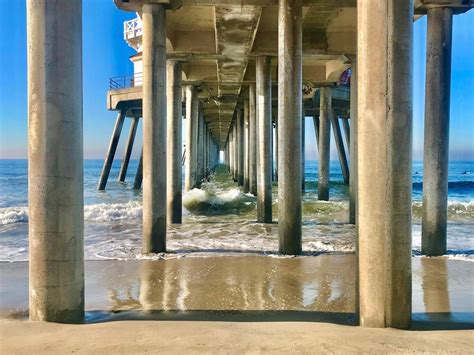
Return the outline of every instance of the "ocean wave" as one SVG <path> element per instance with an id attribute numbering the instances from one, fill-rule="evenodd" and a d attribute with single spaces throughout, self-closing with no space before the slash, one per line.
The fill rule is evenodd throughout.
<path id="1" fill-rule="evenodd" d="M 448 220 L 457 220 L 455 221 L 464 220 L 470 220 L 474 219 L 474 201 L 460 201 L 452 200 L 448 202 Z M 414 218 L 421 219 L 422 218 L 423 208 L 421 201 L 413 202 L 412 208 L 413 216 Z"/>
<path id="2" fill-rule="evenodd" d="M 131 201 L 127 203 L 106 204 L 86 205 L 84 209 L 84 219 L 90 221 L 98 221 L 96 222 L 108 221 L 127 220 L 140 219 L 142 216 L 142 206 L 140 202 L 135 201 Z"/>
<path id="3" fill-rule="evenodd" d="M 17 223 L 23 223 L 28 222 L 28 213 L 27 208 L 26 206 L 22 207 L 12 207 L 0 208 L 0 225 L 5 225 Z"/>
<path id="4" fill-rule="evenodd" d="M 142 206 L 140 202 L 132 201 L 125 203 L 85 205 L 84 210 L 84 220 L 89 221 L 101 222 L 123 220 L 127 220 L 140 219 L 142 215 Z M 28 208 L 24 206 L 22 207 L 14 207 L 0 208 L 0 225 L 5 225 L 19 223 L 24 223 L 28 222 Z"/>
<path id="5" fill-rule="evenodd" d="M 242 212 L 254 209 L 256 200 L 254 196 L 242 193 L 239 188 L 235 188 L 223 191 L 204 190 L 195 188 L 186 193 L 183 197 L 183 205 L 190 211 L 196 213 L 207 215 L 216 215 L 227 214 L 231 212 Z"/>
<path id="6" fill-rule="evenodd" d="M 183 195 L 184 214 L 190 212 L 196 215 L 221 215 L 251 211 L 255 208 L 256 198 L 249 194 L 244 194 L 238 188 L 214 193 L 199 189 L 194 189 Z M 84 217 L 85 221 L 102 222 L 125 220 L 136 220 L 142 218 L 142 204 L 138 201 L 131 201 L 126 203 L 100 204 L 88 205 L 84 206 Z M 334 201 L 330 202 L 314 201 L 305 201 L 303 205 L 303 211 L 307 218 L 318 217 L 332 217 L 346 213 L 348 206 L 347 201 Z M 474 201 L 456 201 L 450 200 L 448 204 L 448 221 L 474 221 Z M 28 222 L 28 206 L 16 206 L 12 207 L 0 208 L 0 226 L 11 224 Z M 413 201 L 413 218 L 422 219 L 422 201 Z"/>

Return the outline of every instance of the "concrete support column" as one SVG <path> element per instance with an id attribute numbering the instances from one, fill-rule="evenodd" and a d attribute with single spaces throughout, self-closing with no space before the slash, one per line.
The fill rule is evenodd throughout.
<path id="1" fill-rule="evenodd" d="M 272 143 L 271 139 L 272 121 L 272 116 L 271 112 L 272 108 L 271 79 L 271 58 L 267 56 L 261 56 L 256 58 L 256 95 L 258 143 L 257 144 L 258 163 L 257 170 L 257 221 L 263 223 L 271 223 L 272 219 L 272 164 L 271 149 Z"/>
<path id="2" fill-rule="evenodd" d="M 411 210 L 412 176 L 411 172 L 412 156 L 412 111 L 413 1 L 372 0 L 359 0 L 357 5 L 358 15 L 358 136 L 359 191 L 358 200 L 358 239 L 360 322 L 361 326 L 409 328 L 411 319 Z"/>
<path id="3" fill-rule="evenodd" d="M 238 144 L 237 125 L 237 118 L 235 118 L 233 124 L 233 146 L 234 160 L 233 179 L 236 183 L 238 179 L 238 148 L 239 150 Z"/>
<path id="4" fill-rule="evenodd" d="M 302 130 L 301 137 L 302 144 L 301 153 L 301 188 L 304 193 L 305 189 L 305 111 L 303 107 L 302 114 L 302 121 L 301 132 Z"/>
<path id="5" fill-rule="evenodd" d="M 189 191 L 196 186 L 196 164 L 197 134 L 198 112 L 198 106 L 197 89 L 193 86 L 187 86 L 186 89 L 186 147 L 185 170 L 185 192 Z"/>
<path id="6" fill-rule="evenodd" d="M 133 189 L 141 189 L 142 185 L 143 175 L 143 150 L 142 148 L 140 155 L 138 166 L 137 165 L 137 170 L 134 181 Z"/>
<path id="7" fill-rule="evenodd" d="M 343 117 L 345 118 L 342 118 L 342 124 L 344 132 L 345 139 L 348 147 L 350 146 L 350 129 L 349 120 L 347 117 Z"/>
<path id="8" fill-rule="evenodd" d="M 125 181 L 127 171 L 132 151 L 138 125 L 139 117 L 132 117 L 132 119 L 129 134 L 123 156 L 122 161 L 121 168 L 119 174 L 118 181 L 123 182 Z"/>
<path id="9" fill-rule="evenodd" d="M 273 178 L 274 176 L 274 181 L 278 182 L 278 123 L 276 120 L 275 124 L 274 133 L 274 162 L 273 167 L 274 171 Z"/>
<path id="10" fill-rule="evenodd" d="M 320 106 L 319 129 L 319 139 L 318 152 L 319 156 L 318 165 L 318 200 L 329 201 L 329 184 L 330 162 L 330 144 L 331 116 L 333 115 L 332 104 L 332 96 L 331 89 L 327 87 L 320 87 Z"/>
<path id="11" fill-rule="evenodd" d="M 167 68 L 167 163 L 167 224 L 181 223 L 182 221 L 182 122 L 182 64 L 178 61 L 168 61 Z"/>
<path id="12" fill-rule="evenodd" d="M 302 249 L 301 238 L 301 220 L 302 216 L 301 209 L 301 163 L 302 131 L 301 122 L 302 102 L 302 5 L 301 0 L 279 0 L 278 51 L 278 114 L 279 144 L 278 151 L 280 172 L 279 170 L 278 206 L 279 250 L 281 254 L 300 254 Z"/>
<path id="13" fill-rule="evenodd" d="M 349 223 L 353 224 L 357 224 L 357 200 L 358 190 L 357 186 L 358 176 L 358 124 L 357 105 L 358 101 L 357 92 L 357 62 L 354 60 L 352 64 L 352 75 L 350 81 L 350 141 L 349 145 L 350 153 L 350 165 L 349 188 L 350 193 L 349 208 Z"/>
<path id="14" fill-rule="evenodd" d="M 257 195 L 257 130 L 256 107 L 256 91 L 255 84 L 251 84 L 249 87 L 249 192 L 255 196 Z"/>
<path id="15" fill-rule="evenodd" d="M 422 253 L 431 256 L 438 256 L 446 253 L 448 180 L 449 143 L 450 99 L 451 69 L 452 28 L 452 9 L 440 7 L 428 9 L 428 18 L 426 76 L 425 105 L 424 150 L 423 185 L 422 249 Z"/>
<path id="16" fill-rule="evenodd" d="M 313 122 L 315 134 L 316 143 L 316 147 L 318 148 L 319 151 L 319 129 L 320 123 L 319 116 L 315 114 L 313 117 Z"/>
<path id="17" fill-rule="evenodd" d="M 237 151 L 238 155 L 237 158 L 238 162 L 237 171 L 237 181 L 239 186 L 244 186 L 244 112 L 242 109 L 238 109 L 237 112 Z"/>
<path id="18" fill-rule="evenodd" d="M 31 321 L 46 321 L 66 323 L 82 322 L 84 318 L 84 254 L 83 149 L 82 85 L 82 0 L 53 2 L 45 0 L 27 0 L 28 110 L 28 169 L 29 250 L 29 316 Z"/>
<path id="19" fill-rule="evenodd" d="M 204 165 L 203 157 L 204 159 L 204 121 L 203 108 L 201 104 L 199 104 L 198 119 L 198 128 L 197 126 L 198 132 L 197 136 L 196 165 L 196 186 L 200 188 L 203 177 Z"/>
<path id="20" fill-rule="evenodd" d="M 228 147 L 229 145 L 229 171 L 233 179 L 234 163 L 234 151 L 233 133 L 233 129 L 231 128 L 229 132 Z"/>
<path id="21" fill-rule="evenodd" d="M 249 176 L 249 120 L 249 100 L 244 100 L 244 130 L 243 128 L 244 135 L 244 185 L 243 185 L 245 194 L 249 192 L 250 183 Z"/>
<path id="22" fill-rule="evenodd" d="M 98 186 L 98 190 L 105 190 L 108 179 L 117 148 L 123 125 L 125 117 L 125 112 L 126 111 L 122 110 L 118 113 L 114 128 L 109 145 L 107 153 L 102 170 Z"/>
<path id="23" fill-rule="evenodd" d="M 342 135 L 339 123 L 339 119 L 334 112 L 331 116 L 331 124 L 333 129 L 335 141 L 341 168 L 343 179 L 345 184 L 349 184 L 349 169 Z"/>
<path id="24" fill-rule="evenodd" d="M 161 4 L 145 4 L 142 8 L 143 34 L 143 161 L 143 181 L 142 185 L 143 193 L 143 253 L 157 253 L 166 251 L 166 230 L 167 226 L 166 215 L 166 147 L 167 121 L 166 80 L 166 12 L 165 6 Z"/>

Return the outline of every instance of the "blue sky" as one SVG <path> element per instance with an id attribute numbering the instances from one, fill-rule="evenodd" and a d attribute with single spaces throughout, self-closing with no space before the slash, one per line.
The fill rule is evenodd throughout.
<path id="1" fill-rule="evenodd" d="M 105 154 L 115 118 L 115 113 L 106 111 L 106 93 L 110 77 L 132 73 L 134 68 L 127 58 L 135 52 L 123 42 L 122 25 L 123 21 L 133 18 L 136 14 L 119 11 L 113 4 L 113 0 L 83 0 L 83 48 L 84 98 L 84 154 L 86 158 L 103 158 Z M 0 22 L 10 26 L 0 44 L 0 158 L 27 158 L 27 89 L 26 56 L 26 15 L 25 0 L 0 0 Z M 450 158 L 454 160 L 474 160 L 474 111 L 472 107 L 474 101 L 474 10 L 454 17 L 453 36 L 451 98 Z M 422 158 L 423 140 L 426 28 L 426 16 L 414 23 L 414 32 L 414 159 L 418 160 Z M 312 119 L 306 119 L 306 159 L 316 159 L 316 151 Z M 141 129 L 138 130 L 136 147 L 141 146 Z M 116 157 L 120 158 L 125 139 L 123 138 Z M 332 143 L 331 159 L 338 159 L 335 149 Z M 123 137 L 128 133 L 129 119 L 124 126 Z M 134 157 L 139 153 L 139 149 L 134 149 Z"/>

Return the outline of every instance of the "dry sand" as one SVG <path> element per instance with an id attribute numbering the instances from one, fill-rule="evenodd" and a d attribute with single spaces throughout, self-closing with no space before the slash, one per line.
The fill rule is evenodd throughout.
<path id="1" fill-rule="evenodd" d="M 104 353 L 112 354 L 155 353 L 195 353 L 199 352 L 240 353 L 275 352 L 286 353 L 294 351 L 312 353 L 391 353 L 395 352 L 414 353 L 438 353 L 445 352 L 465 354 L 473 353 L 473 332 L 468 330 L 448 331 L 403 331 L 391 329 L 372 329 L 323 323 L 301 322 L 217 322 L 195 321 L 126 321 L 81 325 L 42 324 L 25 321 L 15 321 L 1 320 L 0 331 L 2 335 L 2 354 L 83 353 L 87 354 Z"/>
<path id="2" fill-rule="evenodd" d="M 86 261 L 86 308 L 87 325 L 67 325 L 30 322 L 26 320 L 28 294 L 27 263 L 0 263 L 0 350 L 1 354 L 82 353 L 126 353 L 159 352 L 178 353 L 201 352 L 301 352 L 372 353 L 413 352 L 474 354 L 474 263 L 442 258 L 413 258 L 413 328 L 408 331 L 389 329 L 371 329 L 355 326 L 355 255 L 324 255 L 312 257 L 284 258 L 236 255 L 224 257 L 197 257 L 152 261 Z"/>

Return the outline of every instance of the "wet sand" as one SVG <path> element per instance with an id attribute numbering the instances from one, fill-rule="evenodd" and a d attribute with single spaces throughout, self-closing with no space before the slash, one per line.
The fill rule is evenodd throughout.
<path id="1" fill-rule="evenodd" d="M 453 351 L 469 353 L 474 345 L 474 263 L 443 258 L 413 258 L 413 328 L 409 331 L 386 329 L 368 329 L 355 326 L 355 255 L 325 255 L 288 258 L 242 255 L 201 257 L 196 254 L 162 260 L 118 261 L 86 261 L 86 325 L 68 325 L 33 323 L 26 320 L 28 300 L 28 263 L 0 263 L 0 335 L 2 339 L 2 353 L 43 352 L 128 352 L 134 353 L 147 350 L 171 352 L 208 351 L 254 352 L 270 350 L 284 352 L 295 350 L 313 352 L 346 351 L 382 352 L 405 351 Z"/>

